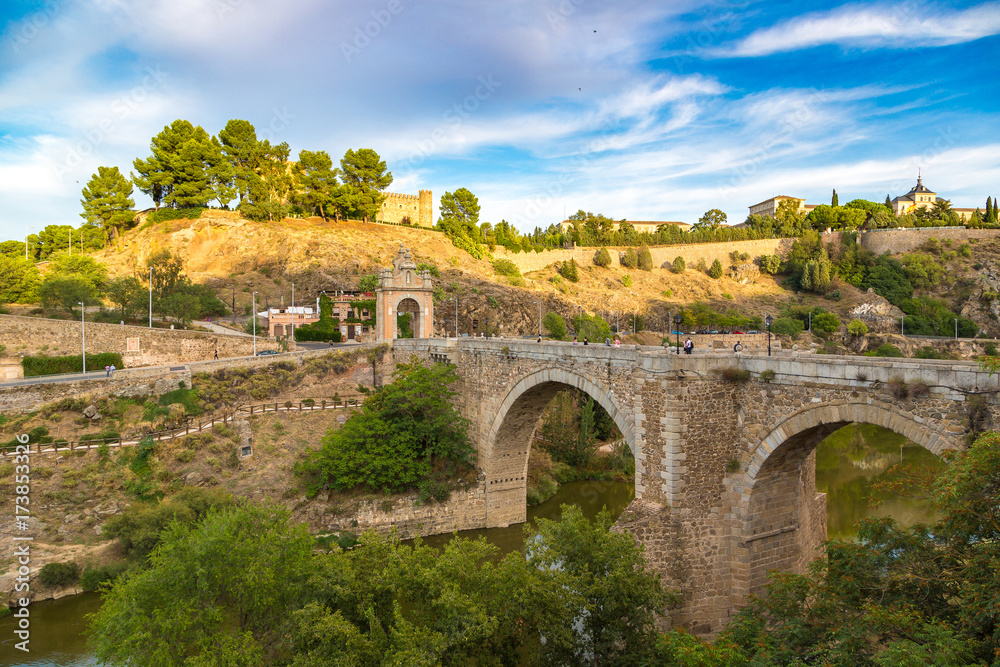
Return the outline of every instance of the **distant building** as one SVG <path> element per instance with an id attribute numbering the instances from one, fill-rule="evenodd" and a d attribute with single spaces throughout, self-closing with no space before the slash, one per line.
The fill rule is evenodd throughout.
<path id="1" fill-rule="evenodd" d="M 919 174 L 916 185 L 906 194 L 895 198 L 890 201 L 894 215 L 900 216 L 911 213 L 917 209 L 933 207 L 939 198 L 937 194 L 922 184 L 922 179 Z M 969 208 L 951 208 L 963 222 L 969 220 L 972 216 L 975 209 Z"/>
<path id="2" fill-rule="evenodd" d="M 433 205 L 432 190 L 420 190 L 418 195 L 401 194 L 386 192 L 382 193 L 386 196 L 377 217 L 378 221 L 397 223 L 409 222 L 412 226 L 433 227 Z"/>
<path id="3" fill-rule="evenodd" d="M 775 218 L 778 210 L 782 202 L 787 201 L 792 201 L 797 203 L 797 210 L 802 213 L 807 214 L 816 208 L 816 205 L 806 205 L 804 199 L 783 195 L 779 195 L 763 201 L 748 208 L 751 215 L 760 215 Z"/>
<path id="4" fill-rule="evenodd" d="M 692 225 L 678 221 L 641 221 L 625 220 L 639 233 L 648 233 L 653 234 L 657 233 L 659 227 L 663 225 L 673 225 L 679 228 L 683 231 L 689 230 Z M 575 221 L 567 220 L 564 220 L 558 224 L 564 234 L 572 230 Z M 620 222 L 615 220 L 613 227 L 616 232 L 619 228 Z"/>
<path id="5" fill-rule="evenodd" d="M 372 292 L 360 293 L 338 292 L 327 295 L 332 302 L 332 317 L 339 320 L 341 333 L 344 340 L 357 340 L 360 334 L 368 332 L 368 323 L 372 315 L 367 308 L 352 307 L 351 301 L 375 300 Z M 314 323 L 319 321 L 319 297 L 314 306 L 279 308 L 272 308 L 258 313 L 258 317 L 266 318 L 268 335 L 274 337 L 291 336 L 293 322 L 295 328 Z"/>

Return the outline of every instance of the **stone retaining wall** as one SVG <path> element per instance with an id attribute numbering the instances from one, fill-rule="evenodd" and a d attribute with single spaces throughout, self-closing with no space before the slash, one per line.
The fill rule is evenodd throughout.
<path id="1" fill-rule="evenodd" d="M 175 364 L 213 359 L 217 350 L 219 357 L 240 357 L 253 354 L 253 337 L 181 330 L 155 329 L 137 326 L 85 322 L 86 352 L 92 354 L 104 352 L 121 353 L 126 368 Z M 77 321 L 48 319 L 7 315 L 0 315 L 0 343 L 6 346 L 8 354 L 39 355 L 79 355 L 81 350 L 81 323 Z M 274 339 L 257 336 L 256 350 L 280 350 L 282 346 Z M 289 343 L 289 349 L 295 351 L 295 343 Z"/>
<path id="2" fill-rule="evenodd" d="M 704 260 L 709 267 L 718 258 L 725 268 L 732 263 L 729 256 L 732 251 L 750 254 L 751 261 L 761 255 L 778 255 L 785 257 L 796 239 L 765 239 L 761 240 L 663 246 L 649 247 L 654 267 L 659 268 L 669 267 L 677 256 L 683 257 L 689 269 L 693 269 L 700 258 Z M 530 252 L 513 253 L 502 247 L 497 247 L 493 254 L 497 258 L 508 259 L 516 265 L 522 273 L 538 270 L 557 262 L 569 261 L 572 257 L 580 266 L 591 266 L 599 247 L 577 247 L 571 250 L 557 249 L 544 251 L 540 253 Z M 626 251 L 625 247 L 608 247 L 612 262 L 612 266 L 620 268 L 619 253 Z"/>
<path id="3" fill-rule="evenodd" d="M 181 380 L 190 388 L 192 374 L 229 368 L 244 367 L 258 368 L 283 360 L 302 364 L 306 358 L 324 356 L 330 350 L 301 350 L 276 355 L 241 357 L 188 364 L 174 371 L 167 367 L 131 369 L 116 372 L 113 378 L 102 377 L 73 381 L 24 385 L 4 387 L 0 393 L 0 413 L 20 413 L 39 409 L 42 405 L 68 397 L 91 396 L 96 399 L 105 396 L 134 396 L 157 395 L 177 389 Z"/>
<path id="4" fill-rule="evenodd" d="M 917 248 L 931 238 L 942 240 L 951 240 L 957 244 L 963 243 L 973 239 L 994 239 L 1000 237 L 1000 229 L 966 229 L 957 227 L 944 229 L 905 229 L 868 232 L 860 235 L 860 242 L 862 246 L 880 255 L 887 252 L 892 253 L 900 253 L 909 252 Z"/>

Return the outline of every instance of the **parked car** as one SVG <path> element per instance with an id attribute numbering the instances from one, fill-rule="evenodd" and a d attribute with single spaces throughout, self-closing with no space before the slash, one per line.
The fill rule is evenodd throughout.
<path id="1" fill-rule="evenodd" d="M 744 335 L 747 333 L 745 332 L 740 330 L 737 330 L 733 331 L 733 334 L 740 335 Z"/>
<path id="2" fill-rule="evenodd" d="M 731 333 L 731 331 L 727 329 L 723 329 L 722 331 L 721 329 L 721 333 L 727 335 Z"/>
<path id="3" fill-rule="evenodd" d="M 698 332 L 696 332 L 700 335 L 704 335 L 710 333 L 708 332 L 710 331 L 702 329 L 704 330 L 698 330 Z"/>
<path id="4" fill-rule="evenodd" d="M 684 335 L 683 331 L 675 330 L 671 332 L 671 335 Z"/>
<path id="5" fill-rule="evenodd" d="M 746 333 L 751 334 L 760 334 L 760 331 L 756 330 L 750 330 Z"/>
<path id="6" fill-rule="evenodd" d="M 274 350 L 263 350 L 258 352 L 257 351 L 257 356 L 274 355 L 278 354 L 278 352 Z"/>
<path id="7" fill-rule="evenodd" d="M 717 330 L 712 330 L 708 333 L 713 334 L 719 334 L 719 331 Z"/>

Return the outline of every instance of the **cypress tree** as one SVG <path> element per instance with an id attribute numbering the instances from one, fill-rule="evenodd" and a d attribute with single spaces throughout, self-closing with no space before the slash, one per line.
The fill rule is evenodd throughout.
<path id="1" fill-rule="evenodd" d="M 839 205 L 838 195 L 837 194 L 835 189 L 833 189 L 831 204 L 831 206 L 835 207 Z"/>
<path id="2" fill-rule="evenodd" d="M 892 210 L 892 205 L 891 200 L 889 195 L 887 193 L 885 201 L 885 205 L 888 209 Z"/>
<path id="3" fill-rule="evenodd" d="M 720 261 L 716 259 L 711 266 L 708 273 L 709 276 L 714 279 L 718 279 L 722 277 L 723 273 L 723 268 Z"/>
<path id="4" fill-rule="evenodd" d="M 985 214 L 984 218 L 985 222 L 989 222 L 992 215 L 992 209 L 993 211 L 992 203 L 992 199 L 989 195 L 986 201 Z"/>
<path id="5" fill-rule="evenodd" d="M 638 268 L 645 271 L 651 271 L 653 267 L 653 264 L 649 248 L 644 243 L 640 249 L 638 256 Z"/>
<path id="6" fill-rule="evenodd" d="M 994 199 L 993 208 L 993 213 L 992 217 L 995 224 L 1000 218 L 998 218 L 998 204 L 996 199 Z"/>

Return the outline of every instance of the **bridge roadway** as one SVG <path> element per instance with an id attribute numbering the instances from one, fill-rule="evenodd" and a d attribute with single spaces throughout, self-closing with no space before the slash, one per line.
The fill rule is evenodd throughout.
<path id="1" fill-rule="evenodd" d="M 998 381 L 971 362 L 850 357 L 783 352 L 775 356 L 706 352 L 680 356 L 659 347 L 590 345 L 499 339 L 414 339 L 393 341 L 396 361 L 416 358 L 454 363 L 460 378 L 458 405 L 469 420 L 486 484 L 486 525 L 501 526 L 524 521 L 528 451 L 544 408 L 558 391 L 575 386 L 608 410 L 636 458 L 635 500 L 618 521 L 618 529 L 630 531 L 644 546 L 647 563 L 662 574 L 665 584 L 681 592 L 684 602 L 667 620 L 702 635 L 720 630 L 749 593 L 761 593 L 769 569 L 802 572 L 826 538 L 826 498 L 815 491 L 815 447 L 828 434 L 850 422 L 870 423 L 890 428 L 935 453 L 964 446 L 969 400 L 984 401 L 991 419 L 1000 419 L 997 401 Z"/>

